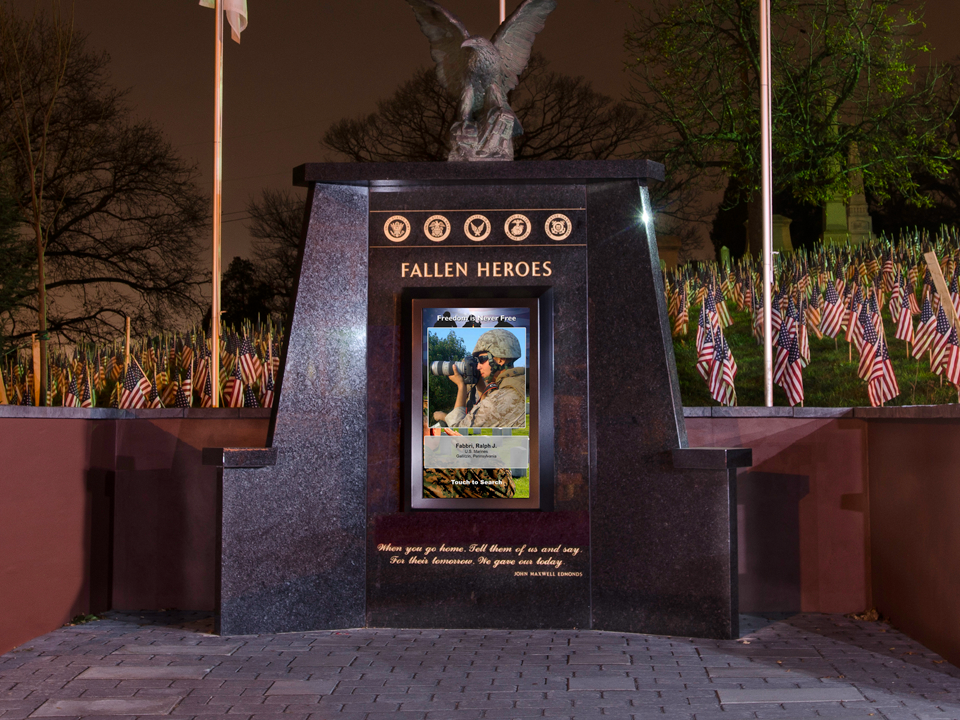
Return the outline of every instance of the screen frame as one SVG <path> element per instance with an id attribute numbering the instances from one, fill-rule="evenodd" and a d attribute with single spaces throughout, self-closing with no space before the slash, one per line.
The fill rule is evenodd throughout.
<path id="1" fill-rule="evenodd" d="M 409 381 L 407 397 L 408 408 L 407 421 L 408 432 L 404 433 L 406 450 L 405 477 L 405 506 L 411 510 L 545 510 L 545 489 L 552 489 L 553 482 L 544 483 L 544 423 L 548 422 L 552 439 L 552 401 L 546 414 L 543 394 L 544 366 L 549 365 L 550 386 L 552 390 L 552 343 L 544 347 L 544 323 L 548 314 L 542 297 L 482 297 L 480 293 L 463 296 L 459 293 L 446 294 L 440 298 L 432 292 L 430 297 L 411 297 L 404 303 L 409 313 L 409 348 L 405 374 Z M 467 307 L 490 309 L 527 308 L 530 312 L 527 370 L 529 377 L 530 411 L 529 441 L 530 493 L 529 498 L 423 498 L 423 391 L 427 370 L 423 361 L 425 327 L 423 317 L 425 309 Z M 552 441 L 549 444 L 549 469 L 552 477 Z"/>

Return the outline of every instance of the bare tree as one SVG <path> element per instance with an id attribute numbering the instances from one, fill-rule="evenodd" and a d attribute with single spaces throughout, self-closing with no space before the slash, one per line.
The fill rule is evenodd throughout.
<path id="1" fill-rule="evenodd" d="M 16 309 L 31 290 L 31 272 L 34 258 L 32 243 L 19 232 L 22 222 L 19 211 L 11 199 L 0 191 L 0 329 L 4 324 L 3 319 Z M 0 331 L 0 358 L 8 351 L 7 345 L 8 341 L 4 334 Z"/>
<path id="2" fill-rule="evenodd" d="M 259 278 L 271 290 L 272 298 L 266 303 L 273 313 L 286 313 L 293 298 L 297 274 L 297 266 L 304 215 L 305 201 L 293 192 L 265 189 L 259 199 L 250 199 L 247 208 L 250 218 L 247 228 L 254 239 L 252 245 Z"/>
<path id="3" fill-rule="evenodd" d="M 8 324 L 7 334 L 15 339 L 34 332 L 58 334 L 70 341 L 82 334 L 102 338 L 122 328 L 127 315 L 145 329 L 153 329 L 172 318 L 200 314 L 199 287 L 206 275 L 198 262 L 198 233 L 205 227 L 207 202 L 196 186 L 197 170 L 180 159 L 154 125 L 133 120 L 123 94 L 110 84 L 107 72 L 108 56 L 87 49 L 85 39 L 55 9 L 51 17 L 39 13 L 27 21 L 0 5 L 0 60 L 3 82 L 0 91 L 0 141 L 4 144 L 0 167 L 10 182 L 12 196 L 29 224 L 38 251 L 35 292 L 22 300 Z M 39 318 L 34 325 L 28 312 Z"/>
<path id="4" fill-rule="evenodd" d="M 525 132 L 514 140 L 515 160 L 604 159 L 634 156 L 640 152 L 641 143 L 655 133 L 645 116 L 629 105 L 600 94 L 582 77 L 574 78 L 549 71 L 546 59 L 534 52 L 517 88 L 509 98 Z M 410 80 L 402 84 L 391 97 L 377 103 L 377 112 L 358 119 L 343 119 L 333 124 L 323 136 L 322 144 L 355 162 L 446 161 L 448 130 L 457 115 L 457 102 L 441 87 L 432 68 L 418 70 Z M 274 289 L 273 311 L 284 312 L 293 294 L 305 202 L 292 193 L 264 190 L 259 199 L 251 199 L 247 207 L 251 219 L 247 226 L 254 238 L 253 249 L 261 278 Z"/>
<path id="5" fill-rule="evenodd" d="M 510 102 L 524 130 L 523 134 L 514 139 L 515 160 L 602 159 L 636 156 L 643 142 L 656 133 L 645 115 L 626 103 L 618 102 L 594 90 L 589 81 L 552 72 L 542 54 L 534 53 L 517 89 L 511 93 Z M 441 161 L 447 158 L 447 131 L 456 116 L 456 103 L 439 84 L 434 69 L 420 69 L 388 99 L 378 102 L 376 112 L 363 118 L 340 120 L 328 129 L 321 142 L 355 162 L 385 161 Z"/>
<path id="6" fill-rule="evenodd" d="M 0 62 L 4 93 L 2 109 L 5 115 L 12 115 L 9 141 L 21 166 L 27 192 L 26 212 L 34 236 L 37 260 L 37 313 L 41 355 L 42 383 L 45 384 L 47 361 L 47 308 L 45 254 L 47 242 L 43 226 L 43 213 L 46 197 L 45 168 L 49 161 L 49 135 L 60 96 L 71 67 L 72 25 L 63 23 L 58 2 L 54 6 L 52 22 L 48 22 L 37 12 L 29 24 L 14 16 L 7 5 L 0 6 Z M 45 396 L 45 387 L 41 387 L 41 396 Z"/>

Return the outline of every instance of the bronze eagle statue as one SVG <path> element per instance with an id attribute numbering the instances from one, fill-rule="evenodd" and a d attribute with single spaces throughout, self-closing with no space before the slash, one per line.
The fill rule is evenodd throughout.
<path id="1" fill-rule="evenodd" d="M 449 161 L 496 160 L 513 160 L 513 137 L 522 134 L 522 128 L 508 101 L 507 94 L 517 86 L 520 75 L 528 63 L 534 38 L 543 29 L 546 16 L 556 8 L 556 0 L 523 0 L 514 11 L 499 27 L 491 40 L 470 34 L 459 19 L 432 0 L 407 0 L 414 12 L 419 25 L 431 43 L 431 55 L 436 64 L 436 73 L 441 86 L 459 100 L 458 117 L 449 130 Z"/>

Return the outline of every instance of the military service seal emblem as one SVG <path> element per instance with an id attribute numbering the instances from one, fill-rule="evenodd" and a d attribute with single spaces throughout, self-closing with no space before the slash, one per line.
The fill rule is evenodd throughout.
<path id="1" fill-rule="evenodd" d="M 384 235 L 392 242 L 403 242 L 409 235 L 411 230 L 411 226 L 408 220 L 404 217 L 400 215 L 395 215 L 388 218 L 384 225 Z"/>
<path id="2" fill-rule="evenodd" d="M 546 234 L 553 240 L 558 241 L 566 239 L 572 233 L 572 223 L 569 217 L 563 214 L 558 213 L 552 215 L 545 221 L 545 228 Z"/>
<path id="3" fill-rule="evenodd" d="M 530 234 L 532 227 L 530 220 L 524 214 L 514 214 L 507 219 L 504 226 L 505 232 L 510 239 L 516 241 L 521 241 L 527 238 Z"/>
<path id="4" fill-rule="evenodd" d="M 467 218 L 464 224 L 464 234 L 471 240 L 477 242 L 481 241 L 487 238 L 491 231 L 492 227 L 489 219 L 478 213 Z"/>
<path id="5" fill-rule="evenodd" d="M 424 232 L 429 240 L 436 242 L 440 242 L 444 240 L 449 236 L 451 229 L 451 225 L 448 219 L 441 215 L 432 215 L 424 222 Z"/>

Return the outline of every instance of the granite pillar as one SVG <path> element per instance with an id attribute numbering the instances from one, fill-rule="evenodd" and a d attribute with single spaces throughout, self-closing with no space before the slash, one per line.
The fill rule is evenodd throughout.
<path id="1" fill-rule="evenodd" d="M 364 626 L 365 573 L 364 568 L 366 463 L 367 247 L 367 194 L 365 189 L 342 185 L 318 185 L 311 189 L 308 205 L 309 222 L 304 241 L 298 290 L 277 390 L 279 396 L 268 442 L 276 454 L 275 464 L 264 467 L 224 467 L 222 480 L 221 565 L 219 572 L 219 631 L 224 634 L 250 634 Z"/>

